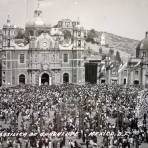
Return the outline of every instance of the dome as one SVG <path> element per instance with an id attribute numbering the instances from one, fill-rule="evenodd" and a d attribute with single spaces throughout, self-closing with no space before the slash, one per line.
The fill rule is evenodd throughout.
<path id="1" fill-rule="evenodd" d="M 39 17 L 37 17 L 34 22 L 35 25 L 40 26 L 45 25 L 44 21 Z"/>
<path id="2" fill-rule="evenodd" d="M 138 44 L 137 48 L 142 49 L 144 49 L 148 50 L 148 32 L 146 32 L 145 38 Z"/>
<path id="3" fill-rule="evenodd" d="M 45 24 L 41 17 L 35 17 L 33 20 L 26 23 L 26 26 L 41 26 L 45 25 Z"/>
<path id="4" fill-rule="evenodd" d="M 14 26 L 11 22 L 9 14 L 7 20 L 6 24 L 3 25 L 3 28 L 14 28 Z"/>
<path id="5" fill-rule="evenodd" d="M 140 49 L 147 49 L 148 51 L 148 37 L 146 37 L 146 38 L 142 40 L 140 45 Z"/>
<path id="6" fill-rule="evenodd" d="M 145 38 L 141 41 L 139 43 L 136 48 L 136 57 L 139 57 L 140 50 L 148 50 L 148 32 L 146 32 L 146 34 Z"/>

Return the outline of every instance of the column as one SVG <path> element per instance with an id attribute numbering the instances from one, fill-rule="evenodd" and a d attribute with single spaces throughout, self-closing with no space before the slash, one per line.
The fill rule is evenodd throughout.
<path id="1" fill-rule="evenodd" d="M 53 77 L 49 76 L 49 85 L 52 85 L 52 78 Z"/>

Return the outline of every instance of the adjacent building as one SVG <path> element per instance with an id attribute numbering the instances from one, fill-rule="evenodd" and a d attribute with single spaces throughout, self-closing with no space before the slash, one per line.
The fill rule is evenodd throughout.
<path id="1" fill-rule="evenodd" d="M 148 32 L 146 32 L 145 38 L 139 43 L 136 49 L 136 57 L 131 57 L 119 70 L 119 84 L 128 85 L 139 85 L 145 87 L 143 88 L 148 88 Z"/>

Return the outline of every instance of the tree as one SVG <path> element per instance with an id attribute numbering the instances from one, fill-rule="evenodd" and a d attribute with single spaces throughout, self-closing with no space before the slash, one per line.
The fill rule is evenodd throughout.
<path id="1" fill-rule="evenodd" d="M 91 29 L 88 33 L 86 39 L 87 42 L 95 43 L 95 38 L 99 37 L 98 36 L 95 30 L 93 29 Z"/>
<path id="2" fill-rule="evenodd" d="M 116 53 L 115 60 L 119 62 L 120 64 L 122 61 L 120 56 L 120 52 L 118 50 Z"/>
<path id="3" fill-rule="evenodd" d="M 92 38 L 94 38 L 98 37 L 98 36 L 95 30 L 93 29 L 92 29 L 88 32 L 88 36 Z"/>
<path id="4" fill-rule="evenodd" d="M 109 53 L 108 53 L 110 57 L 112 57 L 114 53 L 114 50 L 110 48 L 109 51 Z"/>
<path id="5" fill-rule="evenodd" d="M 102 60 L 105 60 L 106 56 L 106 54 L 103 54 L 102 56 Z"/>

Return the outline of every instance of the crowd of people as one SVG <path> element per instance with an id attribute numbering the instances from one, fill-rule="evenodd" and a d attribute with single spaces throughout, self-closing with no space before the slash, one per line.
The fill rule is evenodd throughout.
<path id="1" fill-rule="evenodd" d="M 84 145 L 91 148 L 96 147 L 108 148 L 109 147 L 117 147 L 130 148 L 134 147 L 138 148 L 141 143 L 148 141 L 146 122 L 146 114 L 143 114 L 143 118 L 139 118 L 136 113 L 136 109 L 138 101 L 137 97 L 141 89 L 133 86 L 125 87 L 118 85 L 108 85 L 104 84 L 100 85 L 94 84 L 79 85 L 71 84 L 64 84 L 60 85 L 53 85 L 49 86 L 45 85 L 41 86 L 37 86 L 25 85 L 7 88 L 0 88 L 0 133 L 6 133 L 20 132 L 27 133 L 36 133 L 36 135 L 23 137 L 19 136 L 13 137 L 0 137 L 0 147 L 25 148 L 58 148 L 58 147 L 80 148 Z M 47 135 L 41 136 L 41 133 L 50 133 L 54 131 L 58 133 L 60 132 L 65 133 L 57 137 L 55 136 Z M 66 135 L 66 133 L 79 133 L 72 137 Z M 139 120 L 141 120 L 143 124 L 139 126 Z M 94 132 L 99 133 L 91 135 Z"/>

